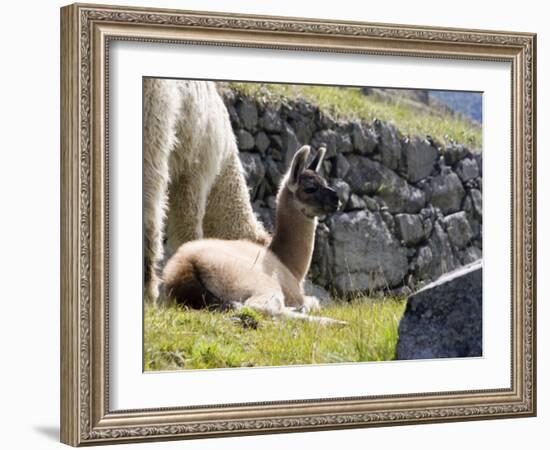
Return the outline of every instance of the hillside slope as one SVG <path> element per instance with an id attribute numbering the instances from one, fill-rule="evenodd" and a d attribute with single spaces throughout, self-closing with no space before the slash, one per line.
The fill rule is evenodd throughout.
<path id="1" fill-rule="evenodd" d="M 315 104 L 322 111 L 337 120 L 360 120 L 370 122 L 376 119 L 393 124 L 405 135 L 429 136 L 442 144 L 457 143 L 466 145 L 476 152 L 482 151 L 482 131 L 480 123 L 474 121 L 459 112 L 456 106 L 451 107 L 436 99 L 441 96 L 441 92 L 420 90 L 343 87 L 310 85 L 251 83 L 230 82 L 224 85 L 230 89 L 261 101 L 273 104 L 302 100 Z"/>

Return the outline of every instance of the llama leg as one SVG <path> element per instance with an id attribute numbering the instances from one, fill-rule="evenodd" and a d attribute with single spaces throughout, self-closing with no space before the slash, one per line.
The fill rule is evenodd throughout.
<path id="1" fill-rule="evenodd" d="M 318 298 L 314 296 L 304 296 L 303 299 L 303 312 L 308 313 L 313 311 L 314 312 L 319 312 L 320 310 L 320 303 Z"/>
<path id="2" fill-rule="evenodd" d="M 291 308 L 285 308 L 281 315 L 285 318 L 292 319 L 301 320 L 318 323 L 322 325 L 347 325 L 347 322 L 334 319 L 326 317 L 317 316 L 313 316 L 306 314 L 302 312 L 298 312 Z"/>
<path id="3" fill-rule="evenodd" d="M 282 315 L 283 318 L 301 320 L 318 323 L 322 325 L 346 325 L 346 322 L 326 317 L 309 315 L 308 313 L 312 311 L 319 312 L 320 310 L 320 304 L 318 299 L 313 296 L 307 296 L 301 295 L 301 299 L 300 306 L 285 306 Z"/>
<path id="4" fill-rule="evenodd" d="M 247 239 L 264 245 L 268 244 L 270 239 L 263 226 L 257 219 L 252 210 L 250 197 L 242 171 L 242 167 L 236 152 L 230 154 L 221 172 L 216 179 L 208 197 L 207 207 L 203 227 L 205 236 L 226 239 Z"/>
<path id="5" fill-rule="evenodd" d="M 183 243 L 204 237 L 203 224 L 208 197 L 216 178 L 221 171 L 223 162 L 227 157 L 227 138 L 234 138 L 229 122 L 226 109 L 212 82 L 180 81 L 178 87 L 182 99 L 175 129 L 178 142 L 170 159 L 170 168 L 171 180 L 169 188 L 169 206 L 166 233 L 169 252 L 175 252 Z M 224 192 L 226 197 L 231 197 L 234 192 Z"/>
<path id="6" fill-rule="evenodd" d="M 173 253 L 178 249 L 181 244 L 192 240 L 201 239 L 203 236 L 203 220 L 206 209 L 207 198 L 209 190 L 209 184 L 201 182 L 201 180 L 186 176 L 182 174 L 178 177 L 170 182 L 168 203 L 169 205 L 168 216 L 166 222 L 166 234 L 169 252 Z"/>
<path id="7" fill-rule="evenodd" d="M 143 86 L 144 118 L 143 125 L 143 221 L 144 237 L 143 241 L 144 249 L 144 298 L 149 301 L 157 301 L 159 289 L 158 265 L 162 258 L 163 254 L 162 236 L 167 197 L 167 188 L 169 175 L 168 160 L 175 141 L 175 124 L 178 107 L 178 96 L 174 84 L 165 80 L 145 79 Z"/>
<path id="8" fill-rule="evenodd" d="M 244 305 L 259 311 L 271 317 L 281 317 L 287 319 L 292 319 L 318 323 L 322 325 L 346 325 L 346 322 L 325 317 L 315 316 L 311 316 L 302 312 L 295 311 L 294 308 L 284 306 L 284 297 L 282 293 L 278 292 L 272 292 L 274 293 L 261 294 L 250 297 L 244 302 Z"/>
<path id="9" fill-rule="evenodd" d="M 274 317 L 280 316 L 284 311 L 284 295 L 280 292 L 271 292 L 269 293 L 253 295 L 244 302 L 244 306 L 246 306 L 261 312 L 269 316 Z"/>

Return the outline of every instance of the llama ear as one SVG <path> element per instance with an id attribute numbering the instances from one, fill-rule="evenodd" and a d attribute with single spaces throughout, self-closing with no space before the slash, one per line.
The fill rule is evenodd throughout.
<path id="1" fill-rule="evenodd" d="M 324 147 L 320 147 L 308 167 L 308 169 L 317 172 L 319 172 L 320 169 L 326 153 L 326 148 Z"/>
<path id="2" fill-rule="evenodd" d="M 297 185 L 300 174 L 304 171 L 306 167 L 306 163 L 310 152 L 310 146 L 304 145 L 297 151 L 293 158 L 289 172 L 289 185 L 291 188 Z"/>

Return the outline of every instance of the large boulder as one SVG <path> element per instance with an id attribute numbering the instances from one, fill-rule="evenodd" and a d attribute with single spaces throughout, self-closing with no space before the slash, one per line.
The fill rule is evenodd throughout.
<path id="1" fill-rule="evenodd" d="M 459 249 L 464 249 L 473 237 L 473 233 L 465 212 L 461 211 L 445 217 L 443 220 L 447 233 L 452 244 Z"/>
<path id="2" fill-rule="evenodd" d="M 432 257 L 430 262 L 426 270 L 427 278 L 434 280 L 443 274 L 453 270 L 460 266 L 460 262 L 455 255 L 452 248 L 451 242 L 441 223 L 438 220 L 434 225 L 432 233 L 428 242 Z"/>
<path id="3" fill-rule="evenodd" d="M 402 152 L 401 138 L 400 134 L 396 127 L 392 124 L 376 121 L 375 122 L 375 128 L 379 138 L 378 146 L 382 162 L 385 166 L 395 170 L 395 169 L 399 168 L 401 161 L 401 150 Z"/>
<path id="4" fill-rule="evenodd" d="M 281 180 L 283 176 L 283 172 L 281 169 L 280 165 L 275 162 L 271 157 L 266 157 L 265 163 L 266 177 L 275 189 L 278 189 Z"/>
<path id="5" fill-rule="evenodd" d="M 465 191 L 459 178 L 452 170 L 432 178 L 430 183 L 431 199 L 431 203 L 436 207 L 440 208 L 445 215 L 459 211 L 462 203 L 462 200 L 465 195 Z"/>
<path id="6" fill-rule="evenodd" d="M 335 174 L 337 178 L 344 178 L 348 172 L 350 168 L 350 165 L 348 161 L 344 155 L 340 153 L 339 152 L 336 156 L 335 161 Z"/>
<path id="7" fill-rule="evenodd" d="M 320 286 L 315 284 L 308 279 L 305 279 L 303 285 L 304 295 L 316 297 L 319 301 L 320 305 L 324 306 L 331 303 L 331 298 L 330 294 L 327 290 Z"/>
<path id="8" fill-rule="evenodd" d="M 332 231 L 333 263 L 332 269 L 334 287 L 341 293 L 372 290 L 397 286 L 403 281 L 408 269 L 407 253 L 388 229 L 380 214 L 364 210 L 332 215 L 329 221 L 329 227 Z"/>
<path id="9" fill-rule="evenodd" d="M 330 158 L 335 156 L 339 153 L 348 153 L 353 150 L 353 146 L 351 136 L 346 132 L 342 130 L 326 129 L 322 129 L 315 134 L 312 139 L 311 144 L 314 148 L 317 148 L 324 145 L 327 151 L 326 157 Z"/>
<path id="10" fill-rule="evenodd" d="M 375 133 L 371 130 L 360 123 L 354 122 L 351 129 L 351 135 L 354 149 L 359 153 L 365 155 L 373 153 L 377 145 L 377 137 Z"/>
<path id="11" fill-rule="evenodd" d="M 224 101 L 225 101 L 229 116 L 231 124 L 234 130 L 242 127 L 242 124 L 239 116 L 233 104 L 229 102 L 234 101 L 234 99 L 225 98 Z"/>
<path id="12" fill-rule="evenodd" d="M 297 102 L 287 106 L 287 121 L 295 131 L 298 140 L 303 143 L 307 143 L 311 142 L 313 135 L 316 130 L 315 116 L 318 112 L 318 108 L 306 102 Z"/>
<path id="13" fill-rule="evenodd" d="M 415 137 L 403 144 L 402 153 L 403 171 L 405 172 L 407 180 L 413 183 L 417 182 L 431 174 L 434 169 L 434 166 L 438 158 L 438 151 L 428 140 Z"/>
<path id="14" fill-rule="evenodd" d="M 245 178 L 251 194 L 251 198 L 254 198 L 257 190 L 265 175 L 265 168 L 260 155 L 256 153 L 240 152 L 239 157 L 244 170 Z"/>
<path id="15" fill-rule="evenodd" d="M 337 135 L 337 148 L 338 152 L 345 153 L 349 153 L 354 150 L 353 149 L 352 139 L 350 135 L 346 132 L 340 129 Z"/>
<path id="16" fill-rule="evenodd" d="M 481 216 L 478 215 L 475 209 L 474 202 L 472 196 L 473 191 L 478 191 L 473 189 L 465 196 L 462 207 L 462 211 L 466 214 L 466 217 L 468 221 L 474 238 L 480 235 L 481 227 Z"/>
<path id="17" fill-rule="evenodd" d="M 316 284 L 323 286 L 329 286 L 332 279 L 332 274 L 334 255 L 329 241 L 330 239 L 331 232 L 325 223 L 320 222 L 316 230 L 315 243 L 312 258 L 312 262 L 310 272 L 312 279 Z"/>
<path id="18" fill-rule="evenodd" d="M 255 147 L 260 153 L 265 154 L 266 151 L 270 144 L 270 140 L 266 133 L 262 131 L 258 133 L 257 133 L 255 137 Z"/>
<path id="19" fill-rule="evenodd" d="M 348 156 L 350 167 L 346 175 L 345 179 L 351 187 L 352 192 L 359 194 L 366 194 L 375 198 L 383 201 L 391 213 L 397 213 L 401 212 L 410 213 L 418 213 L 424 206 L 426 201 L 426 197 L 423 191 L 415 187 L 408 184 L 406 180 L 402 178 L 382 164 L 365 157 L 353 154 Z"/>
<path id="20" fill-rule="evenodd" d="M 459 144 L 450 144 L 445 148 L 444 153 L 444 159 L 447 165 L 454 166 L 458 162 L 466 157 L 470 155 L 469 149 Z"/>
<path id="21" fill-rule="evenodd" d="M 475 159 L 466 158 L 457 163 L 456 168 L 456 172 L 460 178 L 464 183 L 470 180 L 477 178 L 479 175 L 479 170 L 478 165 Z"/>
<path id="22" fill-rule="evenodd" d="M 346 211 L 367 209 L 367 204 L 365 200 L 356 194 L 351 194 L 345 208 Z"/>
<path id="23" fill-rule="evenodd" d="M 472 201 L 473 208 L 478 217 L 482 218 L 482 195 L 480 191 L 476 189 L 472 189 L 470 192 L 470 196 Z"/>
<path id="24" fill-rule="evenodd" d="M 288 167 L 298 149 L 299 149 L 301 145 L 296 136 L 295 132 L 288 123 L 284 123 L 282 129 L 281 134 L 281 138 L 282 150 L 284 153 L 285 166 Z"/>
<path id="25" fill-rule="evenodd" d="M 395 217 L 396 230 L 399 236 L 405 245 L 410 246 L 417 244 L 424 239 L 425 235 L 423 223 L 419 215 L 405 214 L 397 214 Z"/>
<path id="26" fill-rule="evenodd" d="M 282 128 L 282 121 L 278 112 L 272 108 L 268 107 L 265 111 L 263 115 L 259 120 L 259 126 L 268 132 L 273 133 L 279 133 Z"/>
<path id="27" fill-rule="evenodd" d="M 312 147 L 317 148 L 321 146 L 325 147 L 327 151 L 326 158 L 334 157 L 337 153 L 338 141 L 338 136 L 335 130 L 329 129 L 323 129 L 316 132 L 311 141 Z"/>
<path id="28" fill-rule="evenodd" d="M 421 359 L 467 357 L 482 356 L 482 262 L 479 260 L 444 276 L 408 297 L 406 310 L 399 324 L 399 338 L 396 350 L 397 359 Z"/>
<path id="29" fill-rule="evenodd" d="M 458 252 L 458 256 L 462 264 L 466 265 L 475 261 L 482 258 L 482 250 L 474 246 L 470 246 L 465 249 Z"/>
<path id="30" fill-rule="evenodd" d="M 253 136 L 247 131 L 243 129 L 239 129 L 235 134 L 236 134 L 237 143 L 239 150 L 244 151 L 248 151 L 253 149 L 255 145 L 255 140 Z"/>
<path id="31" fill-rule="evenodd" d="M 430 246 L 423 246 L 418 249 L 416 256 L 411 264 L 411 268 L 415 277 L 420 280 L 425 279 L 429 277 L 429 270 L 433 260 L 433 256 L 432 251 Z"/>
<path id="32" fill-rule="evenodd" d="M 478 151 L 472 154 L 477 163 L 479 172 L 479 176 L 481 177 L 483 172 L 483 156 L 481 151 Z"/>
<path id="33" fill-rule="evenodd" d="M 253 100 L 246 98 L 244 98 L 236 107 L 240 120 L 242 124 L 247 130 L 252 131 L 255 129 L 258 122 L 258 114 L 256 106 Z"/>
<path id="34" fill-rule="evenodd" d="M 344 181 L 340 179 L 336 178 L 336 179 L 331 180 L 331 187 L 335 190 L 342 205 L 344 208 L 349 199 L 350 195 L 350 188 L 348 184 Z"/>

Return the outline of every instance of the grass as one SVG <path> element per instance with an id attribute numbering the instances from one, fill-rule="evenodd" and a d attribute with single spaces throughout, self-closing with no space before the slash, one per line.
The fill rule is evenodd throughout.
<path id="1" fill-rule="evenodd" d="M 318 106 L 322 110 L 328 112 L 336 119 L 358 119 L 370 122 L 377 117 L 381 121 L 394 123 L 403 134 L 411 136 L 417 135 L 421 136 L 429 135 L 434 139 L 442 143 L 456 142 L 467 145 L 476 150 L 480 150 L 482 146 L 482 131 L 480 126 L 461 116 L 457 116 L 443 111 L 427 108 L 420 108 L 418 104 L 413 107 L 409 98 L 397 96 L 392 96 L 392 102 L 375 95 L 365 96 L 359 88 L 343 88 L 327 86 L 249 83 L 231 82 L 227 84 L 233 89 L 250 96 L 267 98 L 272 102 L 301 98 Z"/>
<path id="2" fill-rule="evenodd" d="M 265 317 L 252 310 L 244 309 L 240 311 L 218 312 L 199 310 L 188 310 L 175 305 L 167 306 L 146 305 L 145 310 L 144 333 L 144 365 L 146 371 L 192 369 L 336 363 L 370 361 L 385 361 L 394 359 L 399 320 L 404 312 L 405 302 L 399 299 L 372 302 L 361 299 L 348 303 L 336 303 L 322 309 L 321 315 L 347 321 L 347 326 L 323 326 L 315 323 L 292 320 L 277 320 Z"/>

